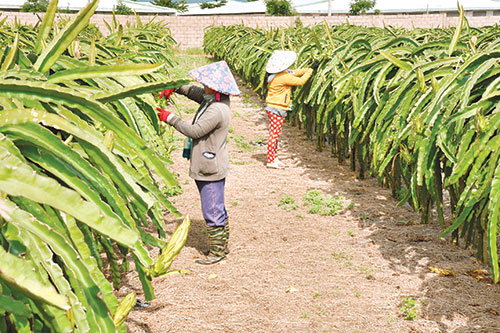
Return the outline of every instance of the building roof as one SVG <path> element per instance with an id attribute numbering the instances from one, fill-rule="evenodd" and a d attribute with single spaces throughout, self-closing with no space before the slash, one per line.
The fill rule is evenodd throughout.
<path id="1" fill-rule="evenodd" d="M 378 10 L 382 13 L 393 13 L 430 12 L 457 11 L 457 0 L 415 0 L 411 1 L 391 0 L 377 0 L 375 7 L 371 11 Z M 299 14 L 323 14 L 328 12 L 328 0 L 292 0 L 294 7 Z M 492 0 L 459 0 L 460 4 L 464 7 L 464 10 L 500 10 L 500 2 Z M 349 13 L 351 0 L 331 0 L 331 12 L 335 14 L 345 14 Z"/>
<path id="2" fill-rule="evenodd" d="M 111 12 L 115 7 L 121 3 L 138 13 L 142 13 L 172 15 L 176 15 L 176 10 L 169 8 L 154 5 L 148 2 L 139 2 L 131 0 L 100 0 L 96 12 Z M 58 9 L 71 10 L 77 11 L 86 6 L 89 0 L 58 0 Z M 0 9 L 9 10 L 19 10 L 26 1 L 27 0 L 0 0 Z"/>

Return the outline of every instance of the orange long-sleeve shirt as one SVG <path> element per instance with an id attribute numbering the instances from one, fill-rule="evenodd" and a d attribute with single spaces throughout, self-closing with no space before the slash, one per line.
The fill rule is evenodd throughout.
<path id="1" fill-rule="evenodd" d="M 306 83 L 314 71 L 310 68 L 305 68 L 303 69 L 297 69 L 293 70 L 293 74 L 289 72 L 280 72 L 273 78 L 269 85 L 268 96 L 267 94 L 266 102 L 268 106 L 284 110 L 288 110 L 291 102 L 291 90 L 292 86 L 300 86 Z"/>

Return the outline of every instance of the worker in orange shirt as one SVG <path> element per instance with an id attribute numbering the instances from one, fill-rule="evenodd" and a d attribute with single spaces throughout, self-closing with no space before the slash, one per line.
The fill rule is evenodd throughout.
<path id="1" fill-rule="evenodd" d="M 289 68 L 297 58 L 295 51 L 287 51 L 276 50 L 272 54 L 266 66 L 268 90 L 266 101 L 267 105 L 265 109 L 270 121 L 269 126 L 269 135 L 267 145 L 267 167 L 272 168 L 281 169 L 287 166 L 278 159 L 278 139 L 281 133 L 283 121 L 290 109 L 292 87 L 304 85 L 311 76 L 314 70 L 318 67 L 319 63 L 316 61 L 308 68 L 290 70 Z"/>

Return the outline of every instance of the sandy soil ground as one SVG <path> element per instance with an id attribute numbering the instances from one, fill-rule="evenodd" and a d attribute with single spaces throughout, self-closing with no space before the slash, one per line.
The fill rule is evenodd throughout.
<path id="1" fill-rule="evenodd" d="M 285 124 L 280 142 L 280 158 L 290 166 L 282 171 L 265 167 L 266 146 L 247 145 L 267 138 L 267 121 L 262 102 L 252 91 L 239 82 L 243 95 L 232 99 L 232 128 L 229 141 L 231 172 L 226 183 L 226 203 L 231 222 L 230 253 L 222 262 L 209 266 L 198 265 L 194 261 L 207 246 L 198 193 L 194 181 L 188 178 L 188 161 L 181 158 L 181 150 L 173 151 L 173 170 L 179 173 L 184 193 L 174 198 L 176 207 L 193 220 L 187 243 L 171 269 L 187 269 L 191 274 L 167 276 L 154 280 L 156 299 L 147 307 L 133 309 L 127 322 L 131 332 L 500 332 L 500 286 L 472 277 L 468 272 L 487 268 L 474 258 L 473 253 L 436 237 L 440 230 L 438 224 L 420 225 L 418 215 L 408 207 L 397 207 L 388 190 L 380 186 L 375 179 L 358 180 L 347 164 L 341 165 L 327 152 L 317 152 L 301 130 Z M 317 189 L 328 195 L 342 195 L 344 208 L 337 216 L 323 216 L 308 213 L 303 197 L 308 191 Z M 140 283 L 133 272 L 126 275 L 126 285 L 118 292 L 119 298 L 132 290 L 142 297 Z M 284 193 L 295 199 L 298 208 L 288 211 L 278 206 Z M 452 271 L 453 275 L 445 276 L 430 271 L 432 266 Z M 167 215 L 168 228 L 171 233 L 180 220 Z M 405 298 L 416 301 L 406 314 L 402 309 Z M 414 320 L 405 319 L 413 314 Z"/>

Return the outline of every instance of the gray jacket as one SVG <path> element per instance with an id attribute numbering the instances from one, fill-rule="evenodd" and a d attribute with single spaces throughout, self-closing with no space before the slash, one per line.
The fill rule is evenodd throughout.
<path id="1" fill-rule="evenodd" d="M 196 180 L 209 181 L 215 181 L 220 180 L 226 177 L 229 171 L 229 163 L 227 149 L 227 138 L 230 121 L 230 109 L 229 96 L 221 94 L 221 98 L 220 102 L 214 101 L 207 101 L 204 89 L 196 86 L 186 85 L 176 89 L 176 92 L 181 94 L 201 104 L 192 124 L 184 121 L 174 114 L 168 121 L 171 125 L 184 135 L 193 139 L 190 162 L 190 177 Z M 207 102 L 209 106 L 205 107 Z"/>

